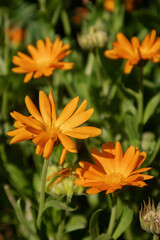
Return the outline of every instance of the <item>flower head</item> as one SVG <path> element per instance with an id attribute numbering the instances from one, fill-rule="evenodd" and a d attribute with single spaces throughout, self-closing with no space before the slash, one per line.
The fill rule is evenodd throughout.
<path id="1" fill-rule="evenodd" d="M 57 117 L 55 104 L 52 92 L 50 92 L 48 97 L 43 91 L 39 91 L 39 106 L 40 112 L 36 107 L 28 95 L 27 97 L 26 95 L 25 102 L 28 110 L 31 115 L 29 116 L 25 116 L 15 111 L 11 115 L 16 121 L 14 125 L 17 129 L 7 133 L 8 135 L 13 137 L 10 144 L 12 144 L 26 140 L 31 139 L 37 146 L 36 150 L 36 154 L 40 155 L 43 153 L 44 158 L 48 159 L 52 153 L 54 146 L 61 142 L 64 147 L 60 160 L 60 164 L 62 164 L 65 158 L 67 151 L 73 152 L 73 153 L 77 152 L 75 144 L 70 137 L 81 139 L 84 139 L 97 136 L 101 134 L 101 130 L 99 128 L 88 126 L 78 127 L 82 124 L 88 120 L 92 115 L 94 111 L 93 108 L 86 110 L 87 104 L 86 100 L 83 101 L 81 105 L 77 108 L 79 97 L 72 99 L 66 106 L 61 113 L 57 119 Z"/>
<path id="2" fill-rule="evenodd" d="M 8 31 L 8 35 L 11 42 L 15 44 L 19 44 L 20 43 L 24 40 L 25 30 L 19 27 L 11 26 Z"/>
<path id="3" fill-rule="evenodd" d="M 149 60 L 155 62 L 159 62 L 160 60 L 160 38 L 156 38 L 156 31 L 152 29 L 151 35 L 147 34 L 142 43 L 140 43 L 137 37 L 132 37 L 130 42 L 122 33 L 118 33 L 117 36 L 117 41 L 113 42 L 113 49 L 111 50 L 106 50 L 105 52 L 105 56 L 112 59 L 117 59 L 121 58 L 122 59 L 126 59 L 127 61 L 124 68 L 124 73 L 129 74 L 135 65 L 139 64 L 143 64 L 147 61 Z"/>
<path id="4" fill-rule="evenodd" d="M 43 76 L 49 77 L 54 71 L 56 69 L 60 68 L 64 70 L 68 70 L 73 68 L 73 63 L 60 61 L 64 58 L 72 51 L 70 49 L 69 51 L 70 45 L 68 44 L 64 44 L 63 46 L 63 42 L 58 38 L 56 39 L 54 43 L 53 44 L 47 36 L 45 43 L 43 40 L 38 40 L 37 43 L 37 48 L 31 45 L 28 45 L 27 49 L 31 55 L 31 57 L 21 52 L 18 52 L 18 56 L 14 56 L 12 62 L 16 65 L 18 65 L 18 67 L 12 68 L 12 71 L 16 73 L 26 73 L 24 80 L 24 82 L 29 82 L 32 78 L 39 78 Z"/>
<path id="5" fill-rule="evenodd" d="M 147 171 L 152 168 L 145 168 L 137 169 L 143 162 L 146 157 L 146 152 L 140 152 L 133 146 L 129 147 L 124 155 L 122 149 L 120 142 L 116 142 L 115 147 L 112 141 L 107 144 L 102 144 L 102 154 L 97 149 L 93 148 L 91 152 L 93 158 L 96 165 L 88 162 L 82 161 L 78 164 L 83 168 L 76 168 L 77 179 L 78 177 L 80 179 L 75 180 L 75 184 L 80 186 L 87 187 L 92 187 L 86 192 L 89 194 L 94 194 L 105 190 L 106 194 L 114 192 L 118 189 L 122 189 L 124 186 L 129 185 L 138 187 L 142 187 L 146 185 L 145 180 L 153 178 L 153 177 L 149 175 L 141 174 L 143 172 Z"/>
<path id="6" fill-rule="evenodd" d="M 157 207 L 158 208 L 155 208 L 154 201 L 149 199 L 148 204 L 147 206 L 145 202 L 144 203 L 144 207 L 141 206 L 141 209 L 139 213 L 139 217 L 141 226 L 144 230 L 150 233 L 157 234 L 157 235 L 160 234 L 160 201 L 159 203 Z"/>

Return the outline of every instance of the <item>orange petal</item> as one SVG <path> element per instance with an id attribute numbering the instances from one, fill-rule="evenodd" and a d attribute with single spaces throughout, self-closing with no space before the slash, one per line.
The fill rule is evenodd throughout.
<path id="1" fill-rule="evenodd" d="M 25 83 L 29 82 L 32 78 L 33 76 L 33 72 L 30 72 L 26 74 L 24 80 Z"/>
<path id="2" fill-rule="evenodd" d="M 74 118 L 70 119 L 65 123 L 64 124 L 62 127 L 63 127 L 63 131 L 67 131 L 68 129 L 72 129 L 82 124 L 88 120 L 93 114 L 94 110 L 92 107 L 91 109 L 90 109 L 86 111 L 81 113 Z"/>
<path id="3" fill-rule="evenodd" d="M 59 165 L 60 163 L 61 167 L 66 157 L 67 153 L 68 152 L 66 148 L 63 148 L 61 155 Z"/>
<path id="4" fill-rule="evenodd" d="M 67 136 L 63 134 L 58 134 L 58 136 L 63 146 L 70 152 L 77 153 L 77 150 L 74 142 L 72 141 L 74 140 L 72 140 Z"/>
<path id="5" fill-rule="evenodd" d="M 56 121 L 57 118 L 56 109 L 54 98 L 52 93 L 50 90 L 49 97 L 50 102 L 51 106 L 51 109 L 52 123 Z"/>
<path id="6" fill-rule="evenodd" d="M 79 97 L 75 97 L 77 98 L 72 99 L 66 106 L 61 113 L 56 122 L 56 127 L 57 127 L 63 124 L 66 120 L 70 118 L 71 114 L 72 115 L 76 108 L 79 100 Z"/>
<path id="7" fill-rule="evenodd" d="M 25 100 L 25 101 L 27 108 L 31 115 L 39 121 L 43 123 L 43 121 L 42 117 L 36 107 L 28 95 L 27 97 L 26 95 Z"/>
<path id="8" fill-rule="evenodd" d="M 54 142 L 51 138 L 46 142 L 43 152 L 43 157 L 47 160 L 51 155 L 53 151 L 54 143 Z"/>
<path id="9" fill-rule="evenodd" d="M 27 140 L 32 138 L 33 137 L 31 133 L 25 130 L 23 130 L 23 131 L 14 137 L 12 139 L 10 142 L 10 144 L 12 144 Z"/>
<path id="10" fill-rule="evenodd" d="M 39 105 L 40 111 L 45 123 L 49 126 L 51 126 L 51 105 L 49 100 L 46 94 L 44 93 L 46 92 L 40 91 L 39 94 Z"/>

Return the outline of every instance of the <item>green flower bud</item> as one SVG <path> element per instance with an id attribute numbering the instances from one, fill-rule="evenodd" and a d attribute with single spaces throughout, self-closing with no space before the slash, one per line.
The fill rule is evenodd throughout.
<path id="1" fill-rule="evenodd" d="M 79 36 L 78 35 L 78 39 L 79 45 L 80 45 L 82 49 L 90 50 L 96 48 L 96 47 L 101 48 L 102 48 L 106 45 L 107 41 L 108 37 L 107 39 L 107 34 L 103 31 L 98 31 L 94 32 L 91 32 L 91 33 Z"/>
<path id="2" fill-rule="evenodd" d="M 160 201 L 159 203 L 157 207 L 158 208 L 155 208 L 154 201 L 149 199 L 148 204 L 147 206 L 144 201 L 144 207 L 141 206 L 141 211 L 140 209 L 139 216 L 140 222 L 142 229 L 149 233 L 156 234 L 160 234 Z"/>
<path id="3" fill-rule="evenodd" d="M 52 166 L 48 168 L 46 186 L 45 190 L 49 193 L 55 195 L 55 194 L 59 196 L 60 195 L 66 195 L 70 200 L 73 195 L 81 195 L 83 191 L 83 188 L 74 184 L 75 179 L 71 168 L 62 168 L 60 169 L 56 166 Z"/>

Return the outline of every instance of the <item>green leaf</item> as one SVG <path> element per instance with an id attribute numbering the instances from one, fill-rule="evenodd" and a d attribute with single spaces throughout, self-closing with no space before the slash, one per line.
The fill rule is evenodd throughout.
<path id="1" fill-rule="evenodd" d="M 65 223 L 65 220 L 63 219 L 60 224 L 58 228 L 58 230 L 56 240 L 63 240 L 63 236 Z"/>
<path id="2" fill-rule="evenodd" d="M 39 239 L 35 232 L 32 230 L 24 216 L 21 208 L 21 199 L 19 199 L 16 204 L 15 211 L 16 214 L 19 221 L 22 225 L 24 225 L 25 228 L 28 234 L 28 235 L 30 238 L 30 240 L 32 235 L 33 239 L 37 239 L 37 240 Z"/>
<path id="3" fill-rule="evenodd" d="M 129 208 L 129 206 L 128 205 L 124 205 L 122 214 L 118 221 L 117 227 L 116 228 L 113 233 L 112 238 L 114 239 L 118 239 L 122 233 L 126 230 L 131 223 L 132 222 L 133 214 L 133 210 Z"/>
<path id="4" fill-rule="evenodd" d="M 97 239 L 97 238 L 99 235 L 99 231 L 98 220 L 99 214 L 102 210 L 103 209 L 98 209 L 98 210 L 94 212 L 91 218 L 89 226 L 89 230 L 91 235 L 91 239 L 93 240 Z"/>
<path id="5" fill-rule="evenodd" d="M 160 105 L 160 93 L 159 93 L 153 97 L 148 103 L 145 110 L 144 115 L 143 123 L 146 124 L 147 122 L 151 117 L 155 111 L 156 107 L 158 106 L 159 103 Z"/>
<path id="6" fill-rule="evenodd" d="M 128 135 L 130 143 L 130 144 L 136 147 L 139 146 L 139 135 L 137 121 L 136 115 L 134 115 L 127 113 L 124 120 L 125 122 L 126 131 Z"/>
<path id="7" fill-rule="evenodd" d="M 146 28 L 150 30 L 154 29 L 159 33 L 160 17 L 159 15 L 152 11 L 143 9 L 142 10 L 138 10 L 133 13 L 133 17 L 134 15 Z"/>
<path id="8" fill-rule="evenodd" d="M 97 238 L 95 239 L 98 240 L 111 240 L 112 238 L 106 234 L 102 233 L 104 234 L 102 234 Z"/>
<path id="9" fill-rule="evenodd" d="M 87 222 L 86 218 L 82 215 L 75 215 L 71 217 L 69 221 L 66 225 L 66 232 L 71 232 L 76 230 L 83 229 L 86 227 Z"/>
<path id="10" fill-rule="evenodd" d="M 66 206 L 68 205 L 64 203 L 59 201 L 59 199 L 53 199 L 52 197 L 48 197 L 44 206 L 43 212 L 48 208 L 53 207 L 51 208 L 55 207 L 68 211 L 75 211 L 76 209 L 77 208 L 72 208 L 68 206 Z"/>

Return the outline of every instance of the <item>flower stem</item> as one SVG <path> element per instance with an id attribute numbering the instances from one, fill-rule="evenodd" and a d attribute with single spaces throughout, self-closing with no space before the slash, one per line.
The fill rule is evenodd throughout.
<path id="1" fill-rule="evenodd" d="M 139 67 L 139 72 L 140 74 L 139 79 L 139 83 L 138 98 L 138 124 L 140 132 L 142 131 L 143 125 L 143 67 Z"/>
<path id="2" fill-rule="evenodd" d="M 87 64 L 85 70 L 85 74 L 88 76 L 90 76 L 92 72 L 94 62 L 95 58 L 94 53 L 93 52 L 89 52 L 88 57 Z"/>
<path id="3" fill-rule="evenodd" d="M 159 236 L 156 234 L 153 235 L 153 240 L 159 240 Z"/>
<path id="4" fill-rule="evenodd" d="M 41 218 L 44 206 L 45 200 L 45 189 L 46 179 L 47 171 L 49 163 L 49 160 L 44 159 L 44 162 L 42 171 L 41 182 L 40 197 L 40 201 L 38 214 L 37 221 L 37 226 L 40 230 L 41 224 Z"/>
<path id="5" fill-rule="evenodd" d="M 116 214 L 117 210 L 117 195 L 113 194 L 112 205 L 111 215 L 109 225 L 107 232 L 107 235 L 110 236 L 111 236 L 115 225 Z"/>

